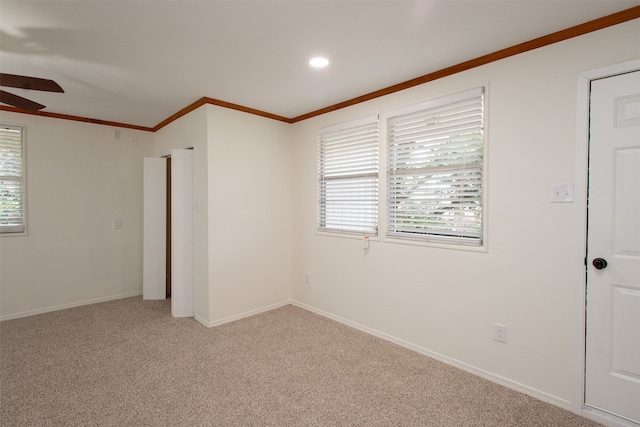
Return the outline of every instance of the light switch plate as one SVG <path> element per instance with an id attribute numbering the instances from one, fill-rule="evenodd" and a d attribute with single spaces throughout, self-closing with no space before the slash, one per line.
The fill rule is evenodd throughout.
<path id="1" fill-rule="evenodd" d="M 551 203 L 574 203 L 574 184 L 556 184 L 551 186 Z"/>

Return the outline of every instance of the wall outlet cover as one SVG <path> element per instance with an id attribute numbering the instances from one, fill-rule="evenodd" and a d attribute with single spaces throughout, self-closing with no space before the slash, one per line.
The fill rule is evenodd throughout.
<path id="1" fill-rule="evenodd" d="M 574 193 L 575 189 L 574 184 L 556 184 L 551 186 L 551 203 L 574 203 Z"/>
<path id="2" fill-rule="evenodd" d="M 494 323 L 493 326 L 493 337 L 495 341 L 506 343 L 507 335 L 506 336 L 507 331 L 505 325 L 501 324 Z"/>

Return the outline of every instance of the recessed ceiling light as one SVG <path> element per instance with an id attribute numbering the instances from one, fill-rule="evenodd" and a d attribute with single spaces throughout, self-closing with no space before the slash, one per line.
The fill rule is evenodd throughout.
<path id="1" fill-rule="evenodd" d="M 309 64 L 313 67 L 317 68 L 321 68 L 325 67 L 329 64 L 329 60 L 327 58 L 321 57 L 313 57 L 309 62 Z"/>

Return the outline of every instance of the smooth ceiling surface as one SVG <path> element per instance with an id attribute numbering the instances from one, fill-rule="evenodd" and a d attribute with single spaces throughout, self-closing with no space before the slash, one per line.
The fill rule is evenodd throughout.
<path id="1" fill-rule="evenodd" d="M 0 0 L 0 72 L 55 79 L 65 90 L 64 94 L 5 89 L 45 105 L 48 112 L 151 127 L 204 96 L 291 118 L 433 72 L 440 69 L 638 5 L 640 1 L 593 0 L 413 1 L 122 1 L 25 1 Z M 316 54 L 328 57 L 332 63 L 325 69 L 312 69 L 307 61 Z"/>

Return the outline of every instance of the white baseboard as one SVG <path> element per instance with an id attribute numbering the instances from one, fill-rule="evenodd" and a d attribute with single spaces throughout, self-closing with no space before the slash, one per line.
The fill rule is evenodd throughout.
<path id="1" fill-rule="evenodd" d="M 299 307 L 369 334 L 388 341 L 437 360 L 506 387 L 567 410 L 571 411 L 571 406 L 569 401 L 557 397 L 544 392 L 513 381 L 440 354 L 387 334 L 359 324 L 297 301 L 291 301 L 292 305 Z"/>
<path id="2" fill-rule="evenodd" d="M 4 321 L 14 319 L 36 315 L 76 307 L 109 301 L 131 297 L 142 295 L 142 290 L 123 294 L 115 295 L 93 299 L 80 301 L 54 306 L 47 307 L 6 315 L 0 315 L 0 321 Z"/>
<path id="3" fill-rule="evenodd" d="M 293 304 L 293 301 L 289 300 L 284 301 L 267 306 L 230 316 L 220 319 L 212 321 L 208 321 L 200 316 L 196 315 L 193 317 L 200 323 L 207 327 L 213 327 L 228 323 L 259 314 L 279 308 L 288 305 Z"/>
<path id="4" fill-rule="evenodd" d="M 582 411 L 580 415 L 586 418 L 604 425 L 608 427 L 636 427 L 640 426 L 640 424 L 619 417 L 604 411 L 598 410 L 600 409 L 585 406 Z"/>

